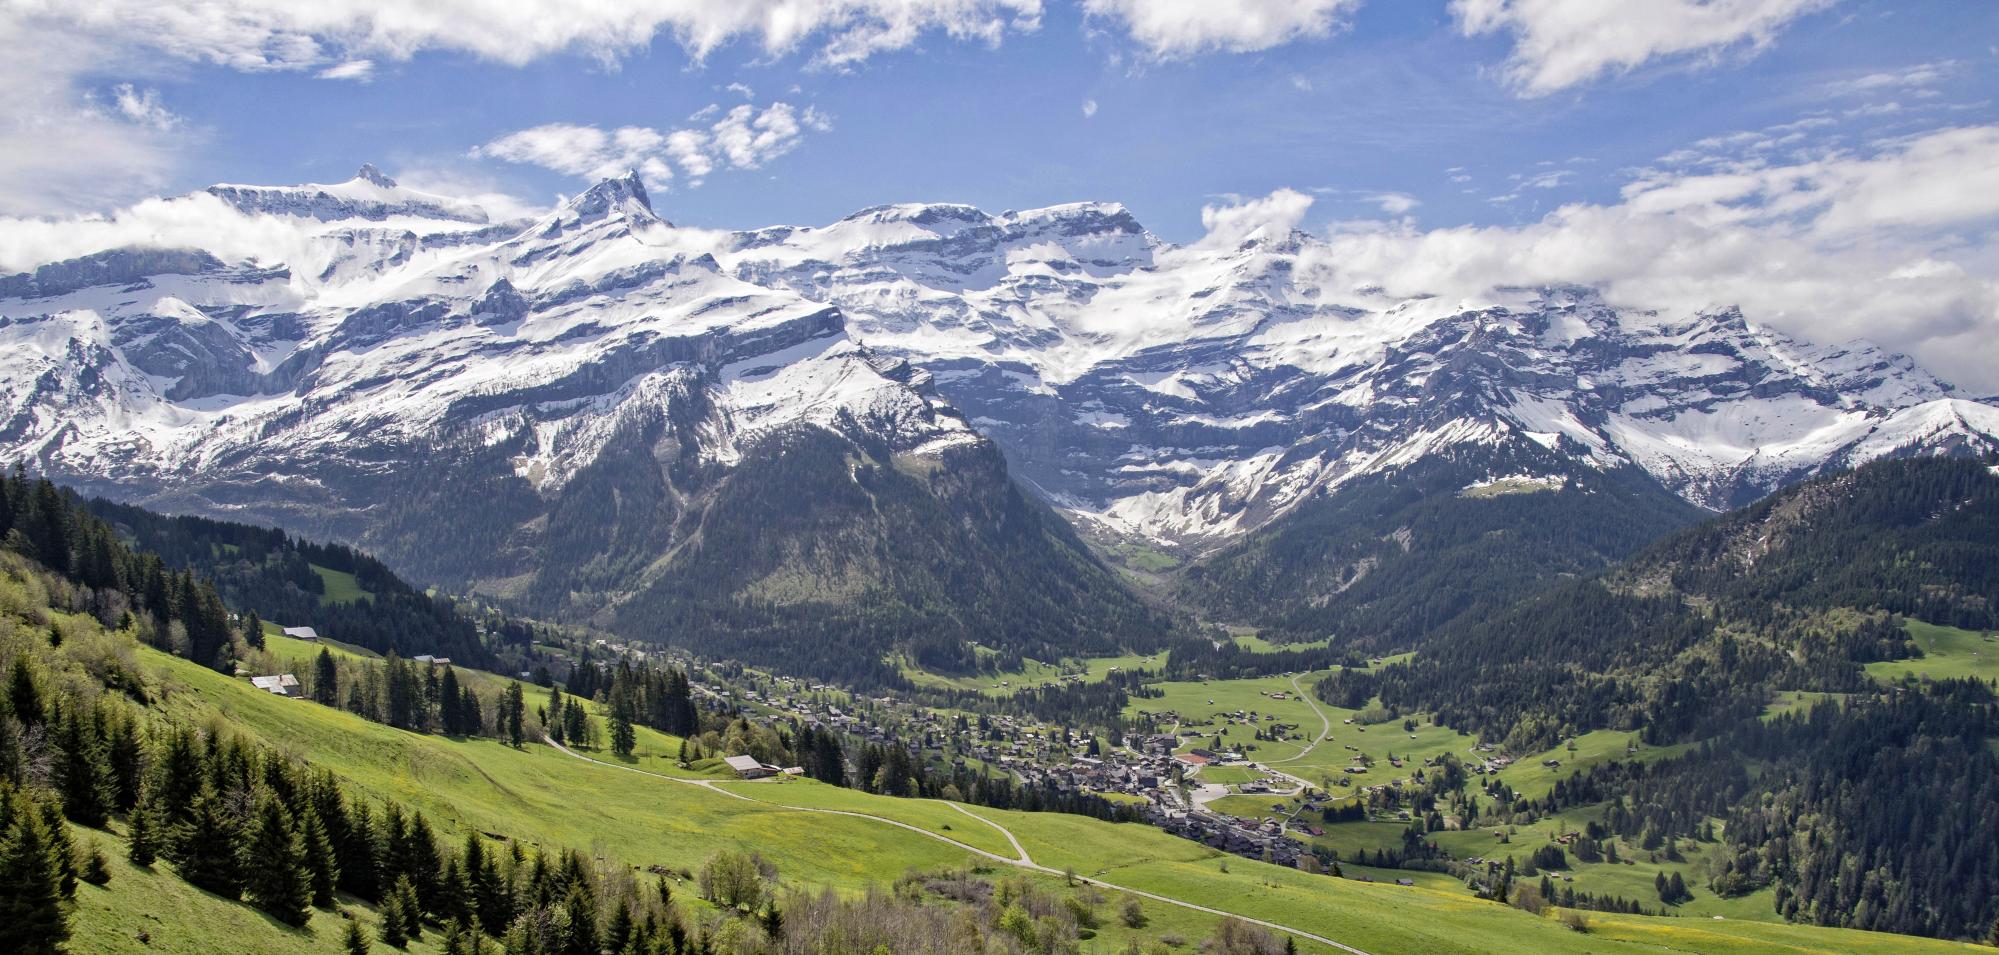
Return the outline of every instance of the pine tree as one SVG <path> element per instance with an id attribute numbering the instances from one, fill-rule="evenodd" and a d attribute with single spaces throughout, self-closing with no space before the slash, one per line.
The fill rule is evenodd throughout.
<path id="1" fill-rule="evenodd" d="M 611 731 L 613 752 L 620 757 L 630 757 L 635 749 L 635 733 L 632 721 L 620 714 L 613 717 Z"/>
<path id="2" fill-rule="evenodd" d="M 453 668 L 445 667 L 439 684 L 438 697 L 440 704 L 440 720 L 442 731 L 449 736 L 465 735 L 466 731 L 461 722 L 461 693 L 459 683 Z"/>
<path id="3" fill-rule="evenodd" d="M 309 880 L 311 903 L 314 907 L 326 908 L 332 905 L 339 876 L 338 864 L 329 836 L 318 812 L 309 804 L 302 808 L 297 827 Z"/>
<path id="4" fill-rule="evenodd" d="M 403 927 L 410 939 L 418 939 L 422 937 L 423 929 L 422 925 L 424 909 L 421 903 L 415 886 L 407 874 L 399 877 L 392 891 L 398 902 L 398 906 L 403 915 Z"/>
<path id="5" fill-rule="evenodd" d="M 93 840 L 84 856 L 83 862 L 80 868 L 79 877 L 83 882 L 97 886 L 107 885 L 111 879 L 109 863 L 100 846 Z"/>
<path id="6" fill-rule="evenodd" d="M 347 927 L 344 942 L 344 950 L 347 955 L 369 955 L 370 947 L 365 931 L 358 920 L 350 918 L 347 922 Z"/>
<path id="7" fill-rule="evenodd" d="M 172 844 L 171 859 L 182 878 L 199 887 L 231 899 L 239 897 L 242 889 L 238 849 L 241 837 L 241 827 L 223 804 L 223 798 L 210 786 L 204 786 L 189 809 L 187 821 L 176 827 Z"/>
<path id="8" fill-rule="evenodd" d="M 404 912 L 401 897 L 392 891 L 384 899 L 379 908 L 380 916 L 379 934 L 381 943 L 395 949 L 402 949 L 407 945 L 408 939 L 407 917 Z"/>
<path id="9" fill-rule="evenodd" d="M 52 955 L 61 951 L 70 934 L 69 916 L 62 903 L 58 865 L 46 828 L 33 812 L 16 812 L 14 822 L 0 838 L 0 951 L 30 955 Z"/>
<path id="10" fill-rule="evenodd" d="M 58 871 L 58 889 L 61 896 L 67 900 L 75 895 L 78 880 L 79 868 L 78 854 L 59 805 L 55 800 L 40 800 L 37 808 L 51 855 L 55 859 Z"/>
<path id="11" fill-rule="evenodd" d="M 266 643 L 261 618 L 252 610 L 246 616 L 243 630 L 245 643 L 250 647 L 259 650 L 265 649 Z"/>
<path id="12" fill-rule="evenodd" d="M 105 747 L 93 720 L 74 704 L 64 707 L 57 721 L 56 743 L 60 750 L 57 787 L 62 794 L 64 814 L 78 823 L 95 828 L 104 826 L 115 798 L 114 787 Z"/>
<path id="13" fill-rule="evenodd" d="M 25 727 L 32 727 L 44 721 L 44 712 L 35 674 L 27 654 L 18 654 L 14 658 L 10 672 L 9 689 L 9 705 L 14 718 Z"/>
<path id="14" fill-rule="evenodd" d="M 159 837 L 152 808 L 143 799 L 131 812 L 128 822 L 128 859 L 133 865 L 143 868 L 150 867 L 160 850 Z"/>
<path id="15" fill-rule="evenodd" d="M 339 701 L 338 686 L 338 671 L 336 663 L 328 648 L 323 646 L 314 661 L 313 698 L 315 702 L 328 706 L 337 706 Z"/>
<path id="16" fill-rule="evenodd" d="M 246 850 L 245 869 L 247 895 L 256 906 L 284 923 L 296 926 L 305 924 L 310 916 L 314 878 L 307 865 L 305 848 L 289 811 L 274 793 L 265 790 L 257 800 L 256 818 L 252 825 Z"/>
<path id="17" fill-rule="evenodd" d="M 501 718 L 511 745 L 518 747 L 524 742 L 524 700 L 522 690 L 518 681 L 510 681 L 502 707 Z"/>

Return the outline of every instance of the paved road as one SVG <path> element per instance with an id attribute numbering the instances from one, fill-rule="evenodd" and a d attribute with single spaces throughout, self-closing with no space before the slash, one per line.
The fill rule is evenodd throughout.
<path id="1" fill-rule="evenodd" d="M 580 760 L 602 766 L 705 789 L 734 798 L 764 804 L 783 810 L 846 816 L 869 820 L 903 829 L 946 843 L 987 859 L 1019 868 L 1065 876 L 1070 873 L 1033 862 L 1016 837 L 1003 826 L 951 803 L 954 808 L 999 830 L 1019 853 L 1019 858 L 1010 858 L 977 848 L 920 827 L 882 816 L 846 810 L 789 806 L 722 788 L 713 780 L 686 779 L 606 762 L 578 753 L 544 735 L 543 741 L 559 751 Z M 1186 909 L 1237 920 L 1319 943 L 1353 955 L 1369 955 L 1365 951 L 1311 932 L 1096 879 L 1076 876 L 1078 882 L 1148 899 Z"/>

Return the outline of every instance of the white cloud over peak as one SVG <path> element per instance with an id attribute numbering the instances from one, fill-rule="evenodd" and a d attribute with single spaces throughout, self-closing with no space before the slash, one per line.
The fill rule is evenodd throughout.
<path id="1" fill-rule="evenodd" d="M 1288 188 L 1281 188 L 1264 197 L 1237 200 L 1224 204 L 1206 204 L 1201 211 L 1201 222 L 1208 233 L 1191 248 L 1209 249 L 1234 247 L 1254 236 L 1270 238 L 1288 235 L 1302 220 L 1314 201 L 1314 196 Z"/>
<path id="2" fill-rule="evenodd" d="M 1089 16 L 1118 23 L 1154 56 L 1168 58 L 1211 52 L 1249 52 L 1267 49 L 1302 38 L 1327 36 L 1342 25 L 1344 16 L 1360 6 L 1363 0 L 1083 0 L 1083 8 Z"/>
<path id="3" fill-rule="evenodd" d="M 1579 284 L 1597 286 L 1616 304 L 1659 311 L 1669 319 L 1714 306 L 1740 304 L 1751 319 L 1823 343 L 1863 337 L 1912 355 L 1931 369 L 1985 394 L 1999 386 L 1999 283 L 1981 263 L 1999 262 L 1999 125 L 1941 130 L 1805 161 L 1766 165 L 1753 162 L 1695 173 L 1652 172 L 1626 186 L 1616 204 L 1569 204 L 1528 225 L 1421 229 L 1409 224 L 1340 229 L 1318 248 L 1316 267 L 1336 272 L 1349 287 L 1376 285 L 1399 297 L 1428 294 L 1474 299 L 1504 285 Z"/>
<path id="4" fill-rule="evenodd" d="M 1730 48 L 1768 46 L 1780 29 L 1800 17 L 1831 6 L 1837 0 L 1644 0 L 1632 4 L 1601 0 L 1452 0 L 1451 11 L 1464 35 L 1510 33 L 1514 48 L 1502 72 L 1507 82 L 1525 96 L 1540 96 L 1592 81 L 1605 74 L 1624 72 L 1656 59 L 1679 57 L 1712 57 Z"/>
<path id="5" fill-rule="evenodd" d="M 800 109 L 781 101 L 759 110 L 747 103 L 723 111 L 718 104 L 695 115 L 705 118 L 720 116 L 710 125 L 664 130 L 634 125 L 607 130 L 595 126 L 564 123 L 545 124 L 509 133 L 471 150 L 471 156 L 542 167 L 567 175 L 590 179 L 608 178 L 634 169 L 655 186 L 663 186 L 679 173 L 696 187 L 717 168 L 754 169 L 797 148 L 808 131 L 830 131 L 830 120 L 811 106 Z"/>

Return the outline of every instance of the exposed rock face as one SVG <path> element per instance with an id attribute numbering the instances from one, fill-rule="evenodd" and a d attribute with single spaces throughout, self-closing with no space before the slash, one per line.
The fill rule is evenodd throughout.
<path id="1" fill-rule="evenodd" d="M 964 205 L 883 205 L 820 228 L 779 227 L 728 234 L 677 228 L 657 215 L 636 176 L 607 180 L 536 220 L 496 223 L 469 202 L 411 191 L 367 167 L 349 183 L 295 187 L 216 186 L 198 202 L 285 239 L 257 257 L 205 249 L 114 249 L 0 279 L 0 452 L 70 480 L 169 507 L 265 520 L 365 544 L 419 576 L 607 614 L 670 571 L 702 537 L 702 515 L 719 501 L 782 498 L 781 486 L 826 488 L 823 475 L 720 491 L 772 439 L 875 494 L 914 495 L 920 486 L 864 481 L 867 466 L 928 475 L 929 494 L 972 493 L 941 513 L 1037 529 L 936 552 L 1001 554 L 1000 539 L 1066 553 L 1075 541 L 1002 501 L 1008 468 L 1095 534 L 1200 554 L 1238 542 L 1359 480 L 1441 460 L 1465 487 L 1568 487 L 1592 474 L 1638 476 L 1703 507 L 1733 506 L 1805 475 L 1878 457 L 1993 449 L 1999 411 L 1867 344 L 1815 347 L 1757 327 L 1735 310 L 1666 317 L 1615 310 L 1585 288 L 1502 289 L 1479 301 L 1398 300 L 1342 282 L 1322 243 L 1305 236 L 1252 234 L 1234 247 L 1174 246 L 1149 234 L 1119 205 L 1087 203 L 992 215 Z M 833 581 L 831 553 L 858 554 L 854 540 L 812 536 L 740 587 L 756 594 L 849 594 L 881 581 Z M 1352 588 L 1347 568 L 1384 567 L 1393 554 L 1360 550 L 1332 576 L 1302 568 L 1315 587 Z M 907 568 L 876 564 L 877 576 L 918 586 Z M 832 435 L 850 454 L 792 435 Z M 841 511 L 864 524 L 881 510 Z"/>

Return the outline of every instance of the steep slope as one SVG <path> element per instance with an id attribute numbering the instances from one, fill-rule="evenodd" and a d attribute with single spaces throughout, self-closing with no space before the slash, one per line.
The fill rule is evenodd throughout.
<path id="1" fill-rule="evenodd" d="M 1321 489 L 1398 467 L 1446 446 L 1537 442 L 1594 466 L 1637 466 L 1678 496 L 1711 509 L 1739 505 L 1807 475 L 1885 456 L 1992 449 L 1999 412 L 1919 370 L 1907 359 L 1860 342 L 1821 348 L 1752 325 L 1734 308 L 1673 317 L 1611 307 L 1586 288 L 1496 289 L 1482 300 L 1392 299 L 1335 260 L 1320 239 L 1264 232 L 1176 247 L 1152 237 L 1118 205 L 1082 204 L 994 216 L 958 205 L 873 208 L 821 229 L 773 229 L 736 234 L 716 258 L 737 275 L 840 306 L 870 345 L 906 354 L 936 374 L 940 389 L 1006 450 L 1022 476 L 1075 515 L 1110 532 L 1200 551 L 1260 527 Z"/>
<path id="2" fill-rule="evenodd" d="M 1413 662 L 1371 675 L 1343 673 L 1331 683 L 1346 700 L 1380 695 L 1389 705 L 1436 711 L 1440 720 L 1530 749 L 1546 748 L 1565 735 L 1601 728 L 1638 731 L 1657 743 L 1699 738 L 1759 711 L 1779 691 L 1855 692 L 1875 685 L 1860 664 L 1919 655 L 1902 619 L 1981 629 L 1999 626 L 1999 471 L 1988 463 L 1963 458 L 1885 461 L 1804 483 L 1754 505 L 1670 536 L 1603 574 L 1530 596 L 1487 618 L 1465 620 L 1435 636 Z"/>
<path id="3" fill-rule="evenodd" d="M 723 557 L 690 541 L 755 533 L 766 515 L 724 506 L 737 476 L 789 455 L 773 450 L 804 430 L 829 452 L 796 457 L 798 470 L 819 469 L 786 504 L 826 512 L 770 546 L 812 552 L 826 524 L 883 561 L 867 582 L 826 561 L 791 564 L 788 586 L 701 591 L 710 616 L 686 636 L 723 651 L 715 620 L 755 630 L 838 603 L 923 606 L 930 619 L 993 619 L 985 596 L 966 602 L 911 563 L 918 553 L 937 566 L 976 566 L 979 555 L 1008 554 L 1024 592 L 1073 595 L 1034 604 L 1007 623 L 949 632 L 980 639 L 1107 648 L 1156 640 L 1162 625 L 1069 537 L 1016 499 L 1012 524 L 979 519 L 1013 496 L 1004 463 L 908 363 L 849 341 L 840 310 L 725 275 L 710 256 L 676 249 L 636 177 L 608 180 L 535 221 L 492 226 L 464 203 L 409 192 L 367 168 L 350 184 L 272 189 L 220 187 L 186 200 L 197 211 L 225 201 L 217 235 L 246 220 L 288 237 L 264 259 L 230 259 L 221 251 L 117 250 L 12 279 L 22 293 L 1 303 L 0 442 L 40 471 L 100 493 L 172 510 L 250 519 L 362 545 L 421 581 L 513 597 L 536 611 L 594 614 L 602 624 L 669 639 L 683 628 L 660 600 L 627 614 L 618 605 L 641 588 L 673 591 L 657 574 Z M 858 479 L 845 456 L 912 471 L 959 470 L 952 495 L 920 482 L 898 487 L 939 519 L 888 526 L 840 509 L 828 489 Z M 879 658 L 892 643 L 917 641 L 918 628 L 885 616 L 846 673 L 891 680 Z M 926 628 L 924 655 L 940 664 L 973 656 Z M 743 649 L 782 664 L 782 648 L 752 640 Z"/>
<path id="4" fill-rule="evenodd" d="M 498 224 L 464 201 L 414 192 L 367 168 L 350 183 L 289 187 L 220 186 L 175 202 L 215 219 L 215 242 L 179 249 L 111 249 L 0 279 L 0 453 L 100 492 L 175 510 L 243 517 L 366 546 L 412 577 L 631 626 L 713 635 L 729 615 L 709 606 L 681 625 L 688 597 L 623 608 L 635 592 L 692 593 L 672 576 L 716 582 L 701 548 L 727 484 L 780 456 L 754 448 L 800 427 L 840 436 L 855 459 L 908 472 L 976 467 L 960 491 L 1015 474 L 1107 553 L 1133 555 L 1135 569 L 1188 568 L 1166 587 L 1202 609 L 1290 634 L 1400 644 L 1488 603 L 1493 588 L 1520 589 L 1600 567 L 1701 508 L 1733 507 L 1808 476 L 1881 458 L 1979 453 L 1999 447 L 1999 410 L 1866 343 L 1814 346 L 1758 327 L 1732 308 L 1672 317 L 1612 306 L 1587 288 L 1497 289 L 1475 300 L 1389 297 L 1335 260 L 1324 240 L 1261 228 L 1178 247 L 1152 236 L 1122 206 L 1082 203 L 994 215 L 963 205 L 882 205 L 820 228 L 784 226 L 734 233 L 678 228 L 657 216 L 636 177 L 606 180 L 537 220 Z M 1136 640 L 1138 604 L 1061 533 L 1021 536 L 970 517 L 991 507 L 961 493 L 935 497 L 962 526 L 998 535 L 974 544 L 953 530 L 897 530 L 895 553 L 956 553 L 956 561 L 864 567 L 807 521 L 788 556 L 722 587 L 768 626 L 840 604 L 889 599 L 894 643 L 937 621 L 991 618 L 971 607 L 1012 586 L 934 574 L 1032 538 L 1046 545 L 1024 568 L 1083 567 L 1075 576 L 1022 581 L 1023 593 L 1062 594 L 1005 631 L 1049 633 L 1037 650 Z M 833 502 L 849 534 L 885 533 L 891 523 Z M 963 644 L 921 648 L 928 660 L 969 660 Z"/>

